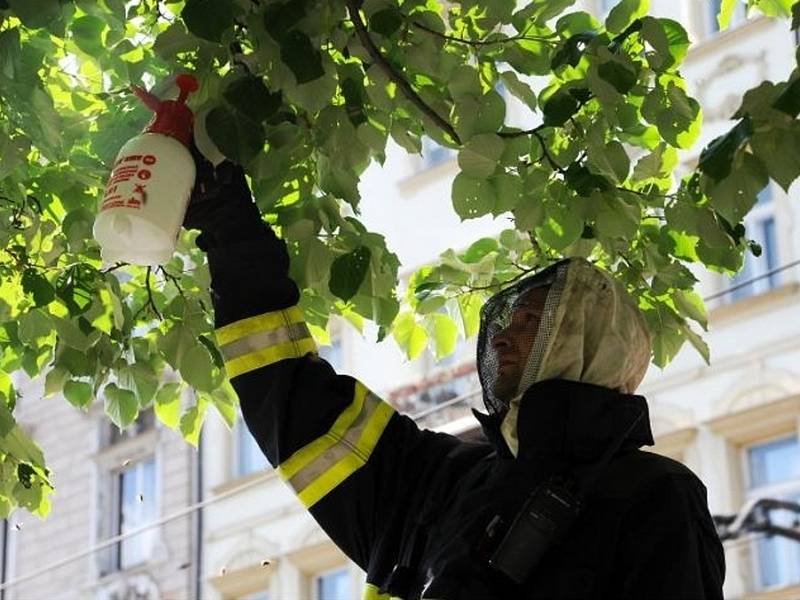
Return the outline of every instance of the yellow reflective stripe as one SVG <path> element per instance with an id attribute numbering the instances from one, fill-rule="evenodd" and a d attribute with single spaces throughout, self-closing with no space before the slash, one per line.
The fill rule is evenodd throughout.
<path id="1" fill-rule="evenodd" d="M 270 312 L 240 320 L 217 329 L 215 333 L 219 345 L 224 345 L 241 338 L 257 333 L 280 328 L 290 324 L 305 321 L 301 310 L 297 305 L 284 310 Z"/>
<path id="2" fill-rule="evenodd" d="M 369 458 L 395 410 L 388 404 L 382 401 L 376 408 L 369 421 L 356 446 L 351 453 L 340 460 L 304 489 L 298 493 L 298 497 L 307 509 L 311 507 L 366 463 Z"/>
<path id="3" fill-rule="evenodd" d="M 302 469 L 311 463 L 339 441 L 343 437 L 347 430 L 361 412 L 368 389 L 360 382 L 355 383 L 354 401 L 341 413 L 328 432 L 295 452 L 285 461 L 281 463 L 277 469 L 278 474 L 285 480 L 290 479 Z"/>
<path id="4" fill-rule="evenodd" d="M 229 379 L 242 374 L 285 359 L 301 357 L 310 352 L 316 352 L 316 345 L 311 337 L 300 340 L 287 342 L 243 355 L 225 362 L 226 371 Z"/>
<path id="5" fill-rule="evenodd" d="M 400 597 L 391 595 L 388 593 L 380 593 L 378 586 L 368 583 L 366 583 L 362 595 L 362 600 L 404 600 Z"/>

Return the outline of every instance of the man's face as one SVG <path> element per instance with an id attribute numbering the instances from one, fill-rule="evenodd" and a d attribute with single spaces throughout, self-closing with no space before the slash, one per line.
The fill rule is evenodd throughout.
<path id="1" fill-rule="evenodd" d="M 514 307 L 508 327 L 494 335 L 490 341 L 492 348 L 496 351 L 498 360 L 498 374 L 494 391 L 495 395 L 504 400 L 510 400 L 516 393 L 541 321 L 549 287 L 539 287 L 526 292 L 519 297 Z"/>

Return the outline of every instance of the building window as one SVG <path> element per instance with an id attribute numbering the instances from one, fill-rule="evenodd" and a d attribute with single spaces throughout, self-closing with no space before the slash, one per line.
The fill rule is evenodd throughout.
<path id="1" fill-rule="evenodd" d="M 263 453 L 244 422 L 241 413 L 238 417 L 234 426 L 234 450 L 235 454 L 234 463 L 234 477 L 242 477 L 257 472 L 265 470 L 269 465 Z"/>
<path id="2" fill-rule="evenodd" d="M 712 36 L 720 31 L 718 17 L 722 4 L 722 0 L 699 0 L 706 13 L 705 18 L 707 35 Z M 737 1 L 729 24 L 729 29 L 746 20 L 746 7 L 744 1 Z"/>
<path id="3" fill-rule="evenodd" d="M 782 438 L 752 446 L 746 449 L 746 462 L 748 487 L 747 498 L 767 498 L 800 501 L 800 442 L 796 433 Z M 756 590 L 774 589 L 800 583 L 800 544 L 793 540 L 778 536 L 758 538 L 754 544 L 754 567 L 756 575 Z M 772 511 L 770 518 L 773 524 L 785 527 L 792 527 L 796 516 L 786 511 Z"/>
<path id="4" fill-rule="evenodd" d="M 126 440 L 135 438 L 145 432 L 155 428 L 155 416 L 153 410 L 148 409 L 140 412 L 134 422 L 129 425 L 126 429 L 121 430 L 116 426 L 109 422 L 109 429 L 107 441 L 108 446 L 118 444 Z"/>
<path id="5" fill-rule="evenodd" d="M 605 19 L 608 15 L 613 7 L 617 4 L 618 0 L 599 0 L 598 5 L 599 15 L 601 19 Z"/>
<path id="6" fill-rule="evenodd" d="M 330 345 L 319 346 L 318 351 L 318 355 L 329 363 L 334 370 L 338 373 L 343 372 L 344 366 L 344 352 L 341 337 L 332 338 Z"/>
<path id="7" fill-rule="evenodd" d="M 240 600 L 271 600 L 269 593 L 265 591 L 253 593 L 238 597 Z"/>
<path id="8" fill-rule="evenodd" d="M 730 280 L 731 291 L 728 295 L 729 301 L 734 302 L 741 299 L 766 292 L 780 285 L 780 273 L 773 273 L 752 282 L 752 279 L 768 273 L 778 267 L 779 262 L 774 200 L 771 186 L 767 186 L 759 195 L 757 203 L 745 220 L 746 232 L 747 237 L 753 240 L 761 246 L 762 251 L 759 257 L 754 256 L 750 251 L 746 252 L 744 264 L 740 272 Z"/>
<path id="9" fill-rule="evenodd" d="M 315 592 L 315 600 L 350 600 L 353 596 L 351 577 L 347 568 L 341 568 L 315 576 Z"/>
<path id="10" fill-rule="evenodd" d="M 432 168 L 444 163 L 451 159 L 455 155 L 452 149 L 442 146 L 429 137 L 425 136 L 422 139 L 422 166 L 423 170 Z"/>
<path id="11" fill-rule="evenodd" d="M 157 519 L 156 474 L 156 459 L 152 457 L 129 466 L 117 473 L 116 480 L 116 527 L 115 535 L 125 535 Z M 125 537 L 118 545 L 116 565 L 117 569 L 126 569 L 145 562 L 150 558 L 157 538 L 157 530 L 152 528 L 130 537 Z"/>

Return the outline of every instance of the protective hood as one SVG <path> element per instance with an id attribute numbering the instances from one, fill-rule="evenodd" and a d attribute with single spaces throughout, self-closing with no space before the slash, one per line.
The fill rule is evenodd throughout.
<path id="1" fill-rule="evenodd" d="M 486 406 L 490 413 L 505 412 L 501 430 L 511 452 L 517 454 L 517 417 L 519 405 L 525 391 L 535 383 L 551 379 L 560 379 L 597 385 L 628 394 L 633 393 L 645 375 L 650 359 L 650 339 L 645 321 L 633 298 L 611 275 L 581 258 L 572 258 L 558 263 L 502 291 L 489 300 L 482 309 L 478 348 L 478 367 Z M 497 393 L 499 356 L 491 341 L 494 336 L 508 327 L 515 309 L 528 292 L 537 288 L 545 288 L 539 293 L 546 294 L 543 311 L 515 394 L 509 398 L 500 398 Z"/>

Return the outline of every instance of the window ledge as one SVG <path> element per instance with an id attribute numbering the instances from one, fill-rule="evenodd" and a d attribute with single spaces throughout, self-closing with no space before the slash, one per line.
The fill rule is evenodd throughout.
<path id="1" fill-rule="evenodd" d="M 211 488 L 211 493 L 216 496 L 260 480 L 266 482 L 277 477 L 277 472 L 273 469 L 268 470 L 259 471 L 243 476 L 232 478 L 225 482 Z"/>
<path id="2" fill-rule="evenodd" d="M 742 600 L 795 600 L 800 597 L 800 584 L 767 591 L 752 592 L 745 594 Z"/>
<path id="3" fill-rule="evenodd" d="M 782 303 L 788 303 L 792 300 L 797 300 L 800 296 L 800 282 L 790 282 L 766 292 L 722 305 L 709 311 L 709 321 L 715 325 L 731 320 L 739 318 L 745 314 L 755 312 L 762 312 L 766 306 Z"/>
<path id="4" fill-rule="evenodd" d="M 398 190 L 404 195 L 411 195 L 417 193 L 418 187 L 441 181 L 443 177 L 453 175 L 453 176 L 458 172 L 456 157 L 453 156 L 436 165 L 426 168 L 424 167 L 401 179 L 397 184 Z"/>
<path id="5" fill-rule="evenodd" d="M 775 436 L 796 431 L 800 417 L 800 394 L 791 397 L 716 418 L 706 423 L 710 430 L 732 443 L 739 445 L 744 445 Z"/>
<path id="6" fill-rule="evenodd" d="M 697 429 L 694 427 L 684 427 L 656 437 L 654 446 L 645 448 L 646 451 L 662 455 L 683 462 L 683 455 L 686 449 L 694 440 L 697 434 Z"/>

